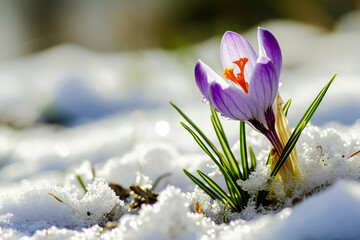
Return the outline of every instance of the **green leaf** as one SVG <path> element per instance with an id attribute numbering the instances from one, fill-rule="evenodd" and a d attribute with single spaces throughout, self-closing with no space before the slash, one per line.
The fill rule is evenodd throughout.
<path id="1" fill-rule="evenodd" d="M 292 135 L 290 137 L 281 154 L 274 168 L 271 173 L 271 177 L 275 177 L 278 172 L 283 164 L 286 160 L 295 146 L 301 134 L 303 129 L 305 128 L 306 124 L 304 121 L 298 128 L 296 132 L 295 130 Z"/>
<path id="2" fill-rule="evenodd" d="M 271 173 L 272 178 L 274 178 L 289 155 L 294 147 L 300 136 L 303 130 L 306 126 L 307 124 L 310 120 L 317 108 L 321 102 L 327 91 L 337 74 L 335 74 L 332 78 L 325 86 L 320 92 L 309 107 L 296 127 L 291 135 L 280 156 L 274 168 Z M 256 201 L 258 205 L 261 203 L 263 203 L 268 193 L 268 191 L 259 191 L 257 195 Z"/>
<path id="3" fill-rule="evenodd" d="M 218 162 L 213 155 L 206 146 L 203 142 L 194 131 L 191 130 L 185 123 L 181 122 L 179 123 L 192 135 L 194 139 L 207 155 L 216 163 L 218 163 Z"/>
<path id="4" fill-rule="evenodd" d="M 229 164 L 226 159 L 222 153 L 217 153 L 218 158 L 219 157 L 221 165 L 229 171 L 230 171 L 230 167 Z"/>
<path id="5" fill-rule="evenodd" d="M 198 179 L 190 173 L 185 169 L 183 169 L 184 173 L 196 184 L 202 189 L 213 199 L 217 199 L 223 202 L 224 203 L 225 201 L 216 193 L 208 187 Z"/>
<path id="6" fill-rule="evenodd" d="M 281 154 L 274 168 L 271 173 L 271 177 L 275 177 L 278 172 L 283 164 L 286 160 L 295 146 L 302 132 L 306 125 L 306 122 L 302 122 L 302 123 L 299 127 L 299 124 L 297 128 L 290 137 Z"/>
<path id="7" fill-rule="evenodd" d="M 205 135 L 188 116 L 184 113 L 174 104 L 170 101 L 169 102 L 178 112 L 194 129 L 204 140 L 213 151 L 213 152 L 217 153 L 218 151 L 214 145 L 211 142 Z"/>
<path id="8" fill-rule="evenodd" d="M 224 158 L 222 154 L 218 152 L 216 154 L 220 161 L 220 164 L 219 162 L 209 150 L 204 143 L 198 136 L 195 132 L 190 129 L 187 125 L 182 122 L 180 122 L 183 127 L 192 135 L 194 139 L 203 150 L 211 159 L 218 167 L 224 176 L 225 179 L 231 179 L 231 177 L 229 175 L 229 169 L 227 165 L 225 165 L 226 163 Z"/>
<path id="9" fill-rule="evenodd" d="M 248 165 L 247 150 L 246 142 L 245 123 L 242 121 L 240 121 L 240 152 L 241 160 L 243 171 L 243 175 L 244 179 L 248 179 L 249 177 L 249 172 L 250 170 Z"/>
<path id="10" fill-rule="evenodd" d="M 87 188 L 86 188 L 84 183 L 80 175 L 77 175 L 77 179 L 79 182 L 85 193 L 89 192 L 88 191 Z"/>
<path id="11" fill-rule="evenodd" d="M 280 156 L 271 174 L 272 177 L 276 176 L 282 165 L 285 161 L 291 152 L 299 138 L 303 130 L 306 126 L 315 112 L 322 100 L 331 84 L 335 78 L 337 74 L 335 74 L 332 78 L 319 93 L 305 113 L 304 115 L 296 127 L 291 135 Z"/>
<path id="12" fill-rule="evenodd" d="M 211 112 L 212 112 L 211 119 L 213 126 L 218 138 L 219 142 L 228 161 L 228 164 L 230 173 L 235 173 L 231 175 L 236 179 L 242 179 L 243 177 L 239 167 L 239 165 L 234 156 L 231 150 L 226 137 L 225 133 L 223 129 L 217 113 L 214 108 L 210 106 Z"/>
<path id="13" fill-rule="evenodd" d="M 238 189 L 234 189 L 234 185 L 236 185 L 232 182 L 237 180 L 234 180 L 233 176 L 230 175 L 228 165 L 225 166 L 219 163 L 211 153 L 202 141 L 196 134 L 196 133 L 191 130 L 187 125 L 181 122 L 181 123 L 187 131 L 189 131 L 192 136 L 193 136 L 195 140 L 204 151 L 204 152 L 208 154 L 208 155 L 217 166 L 223 175 L 227 185 L 229 191 L 232 198 L 237 198 L 237 195 L 241 195 L 241 194 Z M 217 155 L 221 163 L 221 161 L 225 163 L 224 157 L 223 157 L 221 153 L 217 153 L 219 154 Z"/>
<path id="14" fill-rule="evenodd" d="M 268 157 L 267 158 L 266 165 L 269 165 L 271 154 L 271 152 L 274 147 L 272 146 L 269 151 Z"/>
<path id="15" fill-rule="evenodd" d="M 212 116 L 214 116 L 214 119 L 217 126 L 222 133 L 224 133 L 224 131 L 221 123 L 219 117 L 218 119 L 218 115 L 214 108 L 210 105 L 210 109 L 211 109 Z"/>
<path id="16" fill-rule="evenodd" d="M 319 105 L 321 102 L 331 84 L 334 80 L 337 74 L 334 74 L 334 75 L 332 78 L 325 86 L 320 92 L 308 109 L 305 113 L 301 120 L 299 121 L 298 126 L 302 124 L 302 122 L 308 123 Z"/>
<path id="17" fill-rule="evenodd" d="M 218 126 L 217 126 L 215 118 L 218 116 L 215 113 L 216 117 L 213 115 L 211 116 L 211 120 L 215 131 L 227 160 L 230 167 L 229 171 L 235 180 L 238 179 L 243 179 L 243 177 L 240 171 L 239 165 L 238 164 L 231 150 L 230 149 L 229 145 L 225 136 Z"/>
<path id="18" fill-rule="evenodd" d="M 182 122 L 181 123 L 184 128 L 190 133 L 198 144 L 204 151 L 216 164 L 223 175 L 230 194 L 231 195 L 225 194 L 230 199 L 222 199 L 223 203 L 225 200 L 233 210 L 240 211 L 245 205 L 249 196 L 235 183 L 239 179 L 243 179 L 243 177 L 238 164 L 230 148 L 223 129 L 221 123 L 215 110 L 211 107 L 212 114 L 211 119 L 214 128 L 224 153 L 224 155 L 218 151 L 214 145 L 210 141 L 201 131 L 179 108 L 169 101 L 171 105 L 175 108 L 194 129 L 194 131 L 188 126 Z M 216 190 L 220 191 L 215 185 L 208 183 L 210 187 L 208 187 L 198 179 L 185 170 L 184 171 L 188 177 L 212 197 L 214 198 L 217 196 L 221 198 L 216 192 Z M 205 145 L 207 144 L 210 148 L 210 149 Z M 214 153 L 214 154 L 209 150 L 211 149 Z M 215 154 L 218 158 L 216 160 Z M 216 188 L 212 190 L 213 186 Z M 201 140 L 205 140 L 205 143 Z M 221 189 L 224 193 L 226 192 Z"/>
<path id="19" fill-rule="evenodd" d="M 232 198 L 228 197 L 230 196 L 210 178 L 205 174 L 203 173 L 199 170 L 197 170 L 198 173 L 203 179 L 217 194 L 225 199 L 230 205 L 233 209 L 237 209 L 236 205 Z"/>
<path id="20" fill-rule="evenodd" d="M 251 146 L 249 146 L 249 149 L 251 161 L 251 166 L 250 171 L 254 171 L 256 168 L 256 160 L 255 155 Z"/>
<path id="21" fill-rule="evenodd" d="M 286 118 L 287 116 L 288 110 L 291 104 L 292 100 L 293 99 L 289 99 L 286 103 L 283 108 L 283 111 Z"/>
<path id="22" fill-rule="evenodd" d="M 245 207 L 247 202 L 248 202 L 249 196 L 241 187 L 236 184 L 236 181 L 229 181 L 229 187 L 234 194 L 232 196 L 233 200 L 234 198 L 236 202 L 240 209 Z"/>
<path id="23" fill-rule="evenodd" d="M 265 190 L 262 190 L 258 192 L 256 198 L 256 203 L 258 207 L 259 205 L 264 203 L 265 199 L 266 196 L 269 192 Z"/>

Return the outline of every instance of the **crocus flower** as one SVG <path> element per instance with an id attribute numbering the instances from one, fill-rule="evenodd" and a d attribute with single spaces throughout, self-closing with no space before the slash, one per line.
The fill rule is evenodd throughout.
<path id="1" fill-rule="evenodd" d="M 280 47 L 274 36 L 267 29 L 258 28 L 259 50 L 259 58 L 252 47 L 245 38 L 238 34 L 233 32 L 226 32 L 223 37 L 221 44 L 220 51 L 221 61 L 224 69 L 223 73 L 225 79 L 216 74 L 212 69 L 200 60 L 197 63 L 195 67 L 195 76 L 196 82 L 201 92 L 214 108 L 225 116 L 231 119 L 245 121 L 249 123 L 256 129 L 272 139 L 275 136 L 270 136 L 273 129 L 275 129 L 275 115 L 272 106 L 277 94 L 279 86 L 279 79 L 282 62 L 282 57 Z M 273 143 L 276 149 L 277 143 Z"/>
<path id="2" fill-rule="evenodd" d="M 271 32 L 262 28 L 258 28 L 259 57 L 255 52 L 253 48 L 245 38 L 238 34 L 233 32 L 226 32 L 222 39 L 220 50 L 221 61 L 224 69 L 223 73 L 224 79 L 215 73 L 212 69 L 200 60 L 196 63 L 195 70 L 195 77 L 197 85 L 201 92 L 214 108 L 223 115 L 231 119 L 244 121 L 248 123 L 267 137 L 280 155 L 283 149 L 283 145 L 279 138 L 275 128 L 276 114 L 276 104 L 273 104 L 278 93 L 280 75 L 282 63 L 282 54 L 278 42 Z"/>

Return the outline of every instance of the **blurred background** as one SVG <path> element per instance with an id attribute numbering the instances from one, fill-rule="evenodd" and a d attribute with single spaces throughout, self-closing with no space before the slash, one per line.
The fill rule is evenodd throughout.
<path id="1" fill-rule="evenodd" d="M 285 99 L 293 97 L 299 110 L 289 114 L 289 118 L 297 118 L 308 103 L 302 94 L 315 94 L 336 71 L 350 83 L 358 82 L 360 72 L 357 58 L 360 54 L 359 41 L 360 18 L 358 12 L 360 8 L 360 0 L 272 0 L 259 1 L 243 0 L 231 1 L 185 0 L 179 1 L 157 0 L 15 0 L 11 1 L 1 0 L 0 15 L 0 123 L 17 128 L 31 126 L 35 123 L 48 123 L 66 126 L 72 126 L 116 114 L 129 114 L 137 109 L 150 110 L 168 107 L 167 99 L 177 100 L 185 104 L 195 104 L 201 97 L 194 84 L 193 73 L 194 63 L 200 58 L 221 74 L 222 70 L 218 55 L 219 43 L 223 33 L 229 29 L 243 34 L 257 50 L 256 27 L 260 25 L 269 29 L 277 38 L 283 50 L 284 63 L 282 77 L 286 82 L 282 90 Z M 359 94 L 343 82 L 338 84 L 332 98 L 327 105 L 332 107 L 333 111 L 322 109 L 323 113 L 314 120 L 316 124 L 323 124 L 329 119 L 345 124 L 353 124 L 358 117 L 359 107 L 352 97 Z M 340 102 L 335 99 L 346 97 Z M 350 105 L 353 111 L 347 111 Z"/>
<path id="2" fill-rule="evenodd" d="M 219 46 L 223 33 L 229 29 L 245 36 L 257 52 L 257 26 L 265 27 L 275 35 L 282 49 L 283 58 L 281 94 L 284 100 L 293 99 L 288 115 L 290 126 L 294 127 L 317 94 L 337 71 L 338 75 L 311 121 L 316 126 L 331 124 L 359 127 L 356 122 L 360 117 L 360 61 L 360 0 L 266 0 L 262 1 L 242 0 L 233 1 L 183 0 L 179 1 L 155 0 L 0 0 L 0 181 L 15 181 L 48 173 L 54 179 L 54 171 L 74 167 L 86 159 L 94 163 L 103 163 L 112 157 L 119 157 L 143 144 L 147 146 L 151 143 L 159 141 L 171 144 L 183 154 L 200 150 L 179 124 L 181 118 L 169 104 L 168 99 L 173 101 L 209 134 L 211 139 L 215 138 L 209 119 L 209 108 L 202 101 L 202 97 L 195 84 L 193 72 L 196 61 L 201 59 L 221 75 L 223 71 L 219 56 Z M 238 140 L 238 126 L 236 121 L 224 121 L 230 143 Z M 253 144 L 255 152 L 259 152 L 261 142 Z"/>
<path id="3" fill-rule="evenodd" d="M 170 1 L 164 0 L 107 0 L 103 1 L 91 0 L 15 0 L 11 1 L 1 0 L 0 17 L 0 59 L 5 60 L 31 53 L 37 52 L 62 43 L 73 43 L 98 51 L 125 51 L 148 48 L 159 48 L 174 49 L 203 41 L 211 37 L 222 34 L 227 30 L 231 29 L 235 31 L 242 32 L 270 19 L 289 19 L 323 27 L 327 30 L 332 30 L 339 19 L 348 13 L 360 9 L 360 0 L 266 0 L 262 1 L 242 0 L 225 0 L 221 1 L 193 0 Z"/>

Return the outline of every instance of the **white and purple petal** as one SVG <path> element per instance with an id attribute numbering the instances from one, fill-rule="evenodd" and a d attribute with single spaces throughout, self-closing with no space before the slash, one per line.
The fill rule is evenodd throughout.
<path id="1" fill-rule="evenodd" d="M 251 100 L 247 94 L 241 89 L 237 86 L 232 85 L 228 85 L 225 87 L 221 85 L 217 82 L 213 82 L 210 86 L 210 95 L 211 97 L 210 102 L 214 108 L 221 112 L 225 116 L 235 120 L 241 120 L 245 121 L 253 118 L 255 112 L 254 111 L 253 106 L 251 106 Z"/>
<path id="2" fill-rule="evenodd" d="M 244 71 L 245 79 L 249 84 L 249 91 L 247 95 L 243 89 L 233 82 L 225 80 L 218 75 L 208 66 L 199 60 L 196 64 L 195 69 L 195 77 L 197 85 L 201 92 L 215 109 L 231 119 L 238 120 L 249 121 L 253 123 L 257 123 L 257 127 L 274 125 L 268 121 L 269 110 L 273 114 L 272 106 L 278 92 L 280 71 L 281 71 L 282 57 L 280 48 L 274 36 L 267 30 L 260 28 L 258 33 L 260 53 L 259 59 L 250 44 L 240 35 L 233 32 L 226 32 L 222 40 L 220 52 L 222 63 L 224 68 L 231 68 L 235 66 L 233 62 L 242 58 L 249 58 Z M 236 74 L 240 71 L 236 66 L 234 72 Z"/>
<path id="3" fill-rule="evenodd" d="M 248 58 L 248 61 L 245 67 L 244 73 L 245 79 L 249 79 L 251 75 L 256 62 L 257 56 L 254 50 L 247 40 L 239 34 L 229 31 L 224 34 L 221 42 L 220 53 L 221 61 L 224 69 L 226 68 L 230 68 L 237 66 L 233 62 L 242 58 Z M 239 68 L 235 67 L 234 74 L 239 73 Z"/>
<path id="4" fill-rule="evenodd" d="M 223 84 L 227 83 L 218 75 L 207 65 L 200 60 L 198 60 L 195 66 L 195 77 L 196 83 L 200 91 L 206 99 L 210 100 L 209 91 L 209 87 L 211 83 L 215 81 Z"/>
<path id="5" fill-rule="evenodd" d="M 271 32 L 263 28 L 258 27 L 258 32 L 259 52 L 260 58 L 261 56 L 265 56 L 272 60 L 278 73 L 280 75 L 282 63 L 282 55 L 280 47 L 276 39 Z"/>
<path id="6" fill-rule="evenodd" d="M 279 83 L 279 78 L 277 70 L 274 64 L 269 58 L 263 56 L 258 59 L 255 67 L 249 87 L 249 95 L 252 100 L 256 110 L 257 110 L 257 114 L 256 119 L 261 122 L 265 122 L 265 113 L 272 105 L 276 97 L 278 91 Z"/>

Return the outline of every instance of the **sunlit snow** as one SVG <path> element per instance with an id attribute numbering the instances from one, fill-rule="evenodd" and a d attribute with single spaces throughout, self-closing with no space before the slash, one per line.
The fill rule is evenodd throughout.
<path id="1" fill-rule="evenodd" d="M 192 47 L 183 54 L 158 50 L 147 50 L 125 53 L 98 53 L 73 45 L 62 45 L 38 54 L 0 64 L 0 108 L 3 124 L 0 129 L 0 239 L 201 239 L 359 239 L 360 235 L 358 224 L 360 220 L 360 155 L 349 156 L 360 149 L 360 97 L 359 90 L 360 68 L 358 59 L 359 53 L 360 32 L 349 20 L 354 15 L 345 17 L 332 32 L 298 23 L 285 21 L 267 22 L 261 25 L 271 30 L 278 39 L 284 55 L 281 92 L 283 99 L 294 99 L 289 111 L 289 123 L 293 128 L 316 95 L 337 71 L 338 76 L 297 144 L 301 176 L 291 197 L 286 196 L 278 180 L 272 185 L 282 202 L 273 207 L 256 209 L 252 200 L 242 213 L 231 213 L 220 203 L 212 200 L 189 180 L 183 172 L 183 168 L 194 173 L 198 168 L 213 177 L 220 185 L 224 184 L 213 164 L 179 122 L 183 120 L 167 101 L 172 101 L 191 117 L 194 122 L 215 141 L 216 137 L 211 127 L 209 106 L 203 103 L 194 81 L 193 72 L 194 64 L 200 57 L 221 74 L 221 67 L 218 50 L 219 37 Z M 141 210 L 128 211 L 124 202 L 118 198 L 107 183 L 115 183 L 127 187 L 135 183 L 146 189 L 150 189 L 159 177 L 161 177 L 153 191 L 159 194 L 157 203 L 142 206 Z M 270 145 L 264 137 L 247 127 L 248 143 L 261 161 L 248 182 L 238 182 L 243 188 L 261 189 L 269 171 L 265 164 Z M 239 151 L 237 123 L 221 119 L 235 153 Z M 118 224 L 115 228 L 102 231 L 111 213 L 116 213 Z M 256 45 L 256 35 L 254 30 L 244 34 Z M 195 203 L 200 202 L 204 214 L 195 213 Z M 76 176 L 81 177 L 89 192 L 85 193 Z M 61 122 L 63 128 L 49 125 L 54 119 Z"/>

